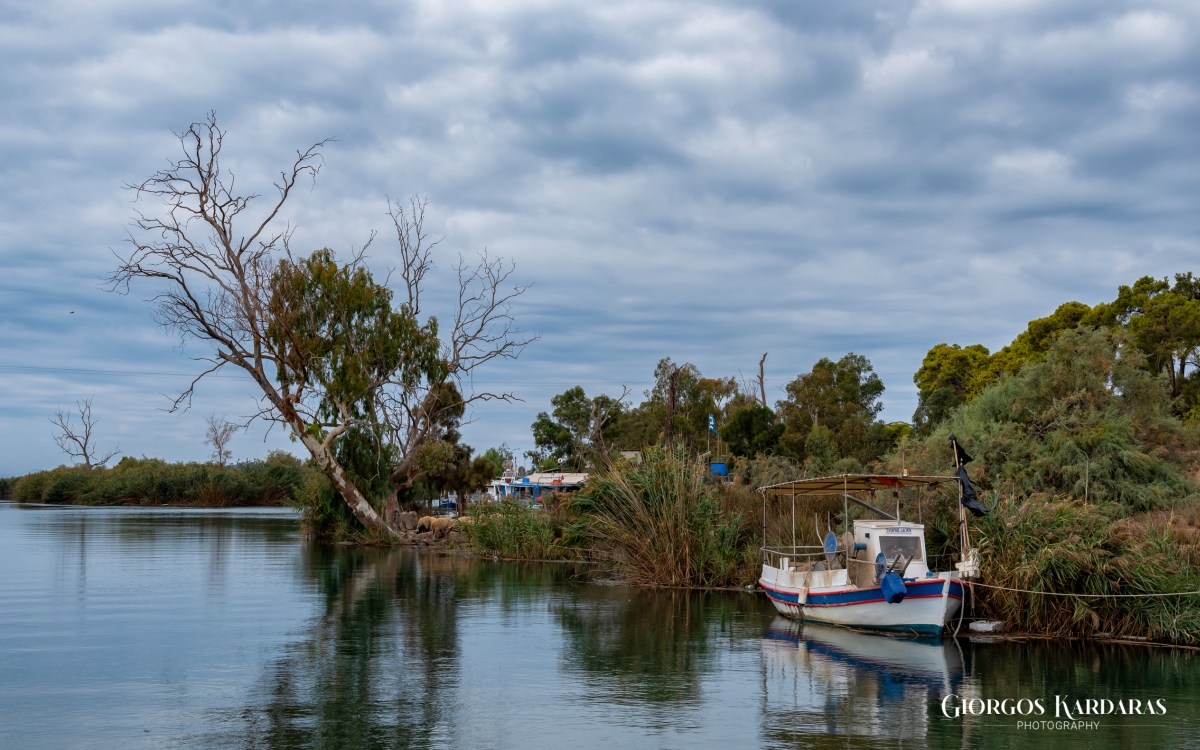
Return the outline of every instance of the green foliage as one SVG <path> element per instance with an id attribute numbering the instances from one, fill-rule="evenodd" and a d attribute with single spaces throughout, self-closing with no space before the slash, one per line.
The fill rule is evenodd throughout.
<path id="1" fill-rule="evenodd" d="M 769 455 L 778 452 L 780 439 L 787 427 L 781 422 L 777 422 L 773 411 L 759 404 L 754 404 L 735 410 L 720 431 L 721 437 L 725 442 L 729 452 L 735 457 L 752 457 L 760 454 Z"/>
<path id="2" fill-rule="evenodd" d="M 276 375 L 284 387 L 302 383 L 318 388 L 322 396 L 319 414 L 336 424 L 344 417 L 343 409 L 350 409 L 358 417 L 364 416 L 377 388 L 387 380 L 413 385 L 425 377 L 434 382 L 444 378 L 444 364 L 440 361 L 436 319 L 421 327 L 406 305 L 393 310 L 391 290 L 374 282 L 368 270 L 356 264 L 339 264 L 329 249 L 322 249 L 306 259 L 281 261 L 271 283 L 268 337 L 282 363 Z"/>
<path id="3" fill-rule="evenodd" d="M 645 400 L 636 408 L 623 411 L 614 418 L 610 433 L 606 432 L 606 439 L 611 445 L 626 449 L 636 449 L 659 444 L 665 436 L 667 408 L 670 393 L 669 382 L 671 373 L 678 369 L 675 392 L 674 435 L 675 442 L 697 451 L 708 442 L 708 415 L 713 414 L 719 426 L 723 425 L 733 411 L 751 404 L 756 400 L 739 393 L 735 378 L 705 378 L 693 364 L 676 365 L 670 358 L 663 358 L 657 363 L 654 373 L 655 386 L 644 392 Z"/>
<path id="4" fill-rule="evenodd" d="M 16 482 L 16 478 L 6 478 L 0 477 L 0 498 L 6 499 L 11 497 Z"/>
<path id="5" fill-rule="evenodd" d="M 1181 416 L 1200 405 L 1200 370 L 1188 371 L 1188 365 L 1196 363 L 1200 349 L 1200 281 L 1190 273 L 1175 275 L 1175 282 L 1144 276 L 1131 285 L 1119 287 L 1116 300 L 1091 307 L 1075 300 L 1059 306 L 1051 315 L 1030 321 L 1026 330 L 1001 350 L 990 356 L 986 347 L 939 344 L 929 350 L 914 378 L 919 390 L 919 404 L 913 420 L 919 430 L 927 432 L 946 419 L 955 408 L 974 399 L 987 387 L 1006 375 L 1017 374 L 1025 365 L 1042 361 L 1056 338 L 1064 332 L 1081 328 L 1091 330 L 1102 328 L 1126 331 L 1128 344 L 1141 354 L 1144 368 L 1165 376 L 1170 398 L 1179 398 L 1173 408 Z"/>
<path id="6" fill-rule="evenodd" d="M 482 456 L 488 463 L 490 469 L 491 477 L 496 478 L 502 476 L 504 469 L 504 462 L 513 460 L 513 452 L 506 443 L 502 443 L 499 447 L 488 448 Z"/>
<path id="7" fill-rule="evenodd" d="M 880 399 L 885 387 L 866 357 L 850 353 L 835 362 L 827 358 L 820 359 L 809 373 L 802 374 L 786 386 L 788 398 L 778 403 L 779 413 L 788 427 L 781 443 L 795 455 L 805 457 L 807 439 L 814 426 L 821 425 L 829 429 L 833 436 L 835 454 L 862 464 L 867 464 L 876 460 L 891 447 L 883 424 L 876 419 L 883 406 Z"/>
<path id="8" fill-rule="evenodd" d="M 586 488 L 574 497 L 573 507 L 588 520 L 584 534 L 595 543 L 619 550 L 623 558 L 626 576 L 634 583 L 664 586 L 719 586 L 737 584 L 746 578 L 746 568 L 756 560 L 754 536 L 741 512 L 724 507 L 721 488 L 707 481 L 703 464 L 680 459 L 671 449 L 647 448 L 640 465 L 624 462 L 592 478 Z"/>
<path id="9" fill-rule="evenodd" d="M 248 462 L 234 467 L 222 468 L 212 464 L 186 463 L 169 463 L 156 459 L 126 457 L 112 468 L 61 467 L 24 476 L 16 481 L 13 496 L 19 502 L 97 505 L 151 505 L 172 504 L 207 506 L 279 505 L 294 502 L 316 471 L 310 468 L 267 461 Z"/>
<path id="10" fill-rule="evenodd" d="M 989 365 L 990 353 L 987 348 L 977 344 L 965 347 L 943 343 L 935 346 L 924 357 L 921 367 L 913 377 L 919 392 L 919 405 L 913 420 L 917 426 L 924 427 L 942 422 L 956 406 L 975 397 L 981 389 L 995 380 Z"/>
<path id="11" fill-rule="evenodd" d="M 1176 453 L 1188 436 L 1172 415 L 1162 382 L 1144 369 L 1140 355 L 1121 346 L 1121 335 L 1109 331 L 1080 329 L 1058 335 L 1043 361 L 1027 365 L 1020 372 L 985 389 L 974 401 L 957 409 L 947 421 L 927 436 L 902 444 L 907 469 L 941 473 L 953 466 L 947 437 L 954 432 L 975 459 L 969 470 L 985 490 L 993 488 L 1021 498 L 1040 493 L 1116 503 L 1135 511 L 1178 504 L 1196 490 L 1180 469 L 1181 458 Z M 900 452 L 890 458 L 890 469 L 899 471 Z"/>
<path id="12" fill-rule="evenodd" d="M 811 428 L 805 441 L 804 448 L 805 460 L 803 465 L 805 476 L 813 477 L 830 475 L 836 462 L 839 458 L 834 434 L 827 426 L 817 424 Z"/>
<path id="13" fill-rule="evenodd" d="M 531 427 L 537 450 L 525 454 L 540 467 L 554 467 L 562 463 L 570 470 L 583 471 L 600 447 L 599 440 L 609 441 L 613 436 L 616 421 L 624 411 L 624 403 L 603 394 L 591 399 L 587 397 L 583 388 L 578 386 L 552 397 L 553 417 L 545 412 L 540 412 Z"/>

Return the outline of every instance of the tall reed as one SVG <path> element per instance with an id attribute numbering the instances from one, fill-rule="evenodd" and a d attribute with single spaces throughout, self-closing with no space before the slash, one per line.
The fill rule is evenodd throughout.
<path id="1" fill-rule="evenodd" d="M 1119 503 L 1090 504 L 1062 499 L 1033 498 L 1022 503 L 1002 500 L 991 514 L 977 522 L 977 541 L 983 565 L 983 583 L 1014 589 L 1071 594 L 1157 594 L 1200 590 L 1200 571 L 1169 523 L 1156 523 L 1151 516 L 1123 517 L 1128 510 Z M 1178 643 L 1196 643 L 1200 638 L 1200 596 L 1085 598 L 984 589 L 980 590 L 978 614 L 1005 620 L 1015 629 L 1039 634 L 1090 636 L 1096 633 L 1144 637 Z"/>
<path id="2" fill-rule="evenodd" d="M 635 584 L 662 586 L 724 586 L 744 581 L 757 558 L 757 539 L 742 513 L 725 508 L 721 488 L 707 480 L 704 465 L 680 457 L 668 449 L 646 449 L 640 466 L 625 461 L 591 478 L 586 488 L 574 498 L 573 506 L 587 521 L 585 534 L 596 544 L 615 548 L 623 554 L 626 577 Z"/>

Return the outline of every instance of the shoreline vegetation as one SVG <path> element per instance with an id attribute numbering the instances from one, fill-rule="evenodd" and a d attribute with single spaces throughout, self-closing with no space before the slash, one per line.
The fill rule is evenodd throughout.
<path id="1" fill-rule="evenodd" d="M 591 470 L 588 485 L 575 495 L 542 497 L 541 508 L 505 502 L 468 506 L 462 521 L 427 530 L 415 528 L 426 498 L 454 489 L 460 497 L 483 488 L 512 455 L 505 445 L 474 458 L 458 432 L 464 401 L 440 390 L 428 403 L 454 403 L 437 424 L 440 438 L 418 445 L 413 471 L 397 483 L 395 446 L 357 427 L 341 433 L 315 422 L 309 431 L 340 459 L 335 472 L 284 453 L 231 467 L 126 458 L 110 469 L 60 468 L 6 481 L 16 501 L 91 504 L 293 505 L 301 511 L 303 531 L 314 540 L 364 544 L 436 544 L 507 559 L 559 559 L 598 562 L 634 585 L 665 587 L 753 586 L 759 573 L 760 547 L 794 537 L 799 545 L 820 545 L 818 526 L 844 529 L 864 512 L 854 508 L 847 519 L 835 498 L 805 498 L 792 509 L 766 508 L 754 488 L 792 479 L 848 473 L 950 474 L 954 465 L 948 438 L 953 433 L 975 459 L 966 467 L 989 513 L 967 523 L 988 584 L 972 600 L 970 616 L 1004 621 L 1008 630 L 1046 637 L 1119 638 L 1191 645 L 1200 644 L 1200 600 L 1171 594 L 1200 590 L 1200 281 L 1177 274 L 1175 284 L 1145 277 L 1094 308 L 1074 301 L 1039 319 L 995 354 L 980 345 L 935 345 L 914 377 L 920 400 L 911 424 L 880 421 L 882 383 L 865 357 L 851 353 L 836 362 L 825 358 L 786 386 L 786 398 L 769 408 L 764 384 L 703 377 L 694 365 L 659 361 L 654 387 L 638 407 L 603 394 L 589 398 L 579 386 L 557 396 L 531 427 L 536 448 L 525 455 L 540 469 Z M 898 498 L 904 517 L 924 522 L 931 567 L 948 570 L 958 557 L 958 497 L 953 484 Z M 709 460 L 726 461 L 734 483 L 717 482 L 708 472 Z M 637 450 L 641 463 L 616 457 Z"/>
<path id="2" fill-rule="evenodd" d="M 819 544 L 817 526 L 846 529 L 855 518 L 832 499 L 805 499 L 790 516 L 762 505 L 753 488 L 791 479 L 852 473 L 950 474 L 952 432 L 975 459 L 966 468 L 991 512 L 968 522 L 988 583 L 1006 588 L 979 592 L 973 614 L 1003 620 L 1013 629 L 1053 636 L 1116 635 L 1190 644 L 1200 639 L 1200 603 L 1191 598 L 1080 598 L 1200 590 L 1200 280 L 1189 272 L 1170 279 L 1141 278 L 1098 306 L 1068 301 L 994 353 L 980 344 L 936 344 L 913 377 L 920 401 L 910 423 L 882 421 L 884 384 L 865 355 L 822 358 L 784 387 L 782 400 L 768 403 L 764 353 L 754 378 L 704 377 L 695 365 L 660 359 L 644 401 L 634 407 L 628 392 L 587 396 L 579 385 L 553 397 L 531 426 L 535 448 L 524 455 L 536 468 L 591 472 L 589 484 L 575 496 L 543 498 L 542 508 L 503 504 L 463 508 L 473 520 L 416 529 L 425 499 L 453 491 L 461 498 L 482 489 L 515 459 L 505 444 L 475 456 L 460 432 L 473 404 L 516 400 L 512 392 L 475 390 L 476 376 L 538 340 L 517 327 L 514 306 L 528 287 L 518 283 L 513 262 L 486 254 L 436 273 L 435 242 L 424 227 L 426 198 L 385 202 L 401 264 L 379 282 L 360 251 L 341 258 L 329 248 L 294 255 L 288 247 L 291 189 L 318 176 L 325 140 L 298 151 L 258 213 L 243 211 L 259 196 L 237 193 L 219 164 L 226 136 L 213 114 L 178 133 L 182 155 L 134 187 L 140 205 L 130 245 L 109 278 L 113 291 L 150 287 L 158 323 L 217 358 L 172 403 L 182 409 L 204 377 L 226 366 L 245 372 L 268 417 L 286 429 L 307 456 L 224 467 L 127 458 L 110 469 L 61 468 L 18 478 L 10 489 L 15 499 L 88 504 L 292 504 L 301 511 L 303 532 L 317 540 L 364 544 L 441 542 L 495 557 L 593 559 L 638 585 L 692 587 L 744 585 L 755 581 L 763 543 Z M 926 525 L 929 563 L 947 570 L 958 554 L 957 494 L 946 486 L 893 500 Z M 735 483 L 716 482 L 706 471 L 709 460 L 726 464 Z M 70 420 L 59 412 L 60 447 L 71 443 Z M 428 305 L 438 298 L 458 300 L 436 310 Z M 85 423 L 91 401 L 78 403 Z M 642 455 L 640 464 L 616 457 Z"/>

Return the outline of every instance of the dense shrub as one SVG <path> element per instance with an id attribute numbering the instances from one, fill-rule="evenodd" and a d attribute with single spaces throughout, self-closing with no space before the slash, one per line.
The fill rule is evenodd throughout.
<path id="1" fill-rule="evenodd" d="M 1184 552 L 1169 524 L 1156 524 L 1143 517 L 1126 518 L 1126 508 L 1116 503 L 1087 504 L 1077 501 L 1036 498 L 1019 503 L 1008 499 L 998 504 L 992 513 L 978 522 L 978 543 L 984 568 L 983 583 L 1014 589 L 1079 594 L 1145 594 L 1200 590 L 1200 571 Z M 1023 631 L 1054 635 L 1089 635 L 1102 631 L 1117 636 L 1145 636 L 1182 643 L 1195 643 L 1200 637 L 1200 610 L 1193 597 L 1080 598 L 991 590 L 983 592 L 980 614 L 1005 620 Z"/>
<path id="2" fill-rule="evenodd" d="M 1027 498 L 1036 493 L 1117 503 L 1132 511 L 1169 507 L 1183 502 L 1196 492 L 1196 485 L 1185 477 L 1185 453 L 1196 438 L 1171 415 L 1171 402 L 1161 378 L 1143 368 L 1140 355 L 1121 344 L 1119 335 L 1103 329 L 1064 332 L 1055 340 L 1044 361 L 1026 366 L 1017 374 L 994 383 L 925 438 L 907 438 L 885 463 L 888 470 L 943 474 L 954 467 L 948 437 L 954 433 L 976 460 L 967 467 L 974 481 L 1007 497 Z"/>
<path id="3" fill-rule="evenodd" d="M 575 536 L 565 509 L 561 506 L 546 508 L 533 508 L 525 504 L 506 501 L 479 506 L 472 511 L 472 522 L 461 525 L 471 546 L 479 553 L 514 559 L 560 559 L 578 557 L 579 549 L 573 544 Z"/>
<path id="4" fill-rule="evenodd" d="M 293 503 L 316 470 L 277 460 L 247 462 L 236 466 L 222 468 L 213 464 L 187 463 L 170 463 L 157 459 L 127 457 L 112 468 L 61 467 L 24 476 L 16 481 L 13 497 L 22 502 L 68 503 L 94 505 L 138 504 L 145 505 L 173 504 L 203 506 L 253 506 Z"/>

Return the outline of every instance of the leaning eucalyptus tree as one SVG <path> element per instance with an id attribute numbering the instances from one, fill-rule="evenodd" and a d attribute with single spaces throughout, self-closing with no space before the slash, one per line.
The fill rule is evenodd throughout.
<path id="1" fill-rule="evenodd" d="M 234 193 L 233 177 L 223 172 L 219 162 L 225 136 L 212 115 L 178 135 L 184 156 L 139 184 L 129 186 L 140 200 L 159 201 L 157 211 L 137 211 L 129 250 L 111 277 L 113 288 L 126 292 L 135 281 L 155 283 L 155 319 L 181 338 L 208 346 L 209 352 L 194 359 L 207 365 L 172 402 L 172 410 L 189 407 L 196 385 L 208 375 L 231 366 L 247 373 L 261 393 L 262 409 L 256 416 L 281 423 L 303 444 L 365 528 L 390 528 L 336 457 L 335 444 L 355 429 L 388 441 L 379 451 L 397 457 L 391 478 L 398 487 L 418 476 L 448 414 L 461 415 L 467 404 L 480 400 L 515 398 L 511 393 L 463 391 L 476 367 L 497 358 L 515 358 L 529 341 L 513 324 L 511 302 L 525 287 L 505 288 L 513 266 L 484 256 L 475 269 L 460 261 L 458 307 L 443 341 L 435 318 L 419 321 L 422 284 L 433 266 L 430 243 L 423 227 L 425 203 L 414 199 L 408 213 L 388 202 L 400 244 L 405 299 L 394 305 L 392 290 L 374 280 L 364 264 L 365 247 L 343 264 L 327 248 L 298 259 L 289 249 L 291 230 L 279 216 L 298 182 L 318 176 L 324 140 L 300 152 L 275 183 L 276 193 L 260 212 L 249 211 L 259 195 Z"/>

